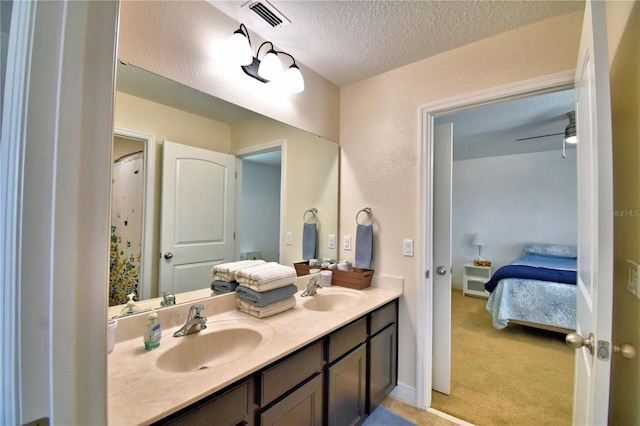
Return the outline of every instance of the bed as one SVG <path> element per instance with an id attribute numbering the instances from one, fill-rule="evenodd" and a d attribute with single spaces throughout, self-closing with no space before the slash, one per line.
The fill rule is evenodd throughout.
<path id="1" fill-rule="evenodd" d="M 575 247 L 562 245 L 531 243 L 525 245 L 522 256 L 509 264 L 497 270 L 485 285 L 485 289 L 491 293 L 485 309 L 493 315 L 493 326 L 497 329 L 504 329 L 511 323 L 566 333 L 574 331 L 576 322 L 576 284 L 577 255 Z"/>

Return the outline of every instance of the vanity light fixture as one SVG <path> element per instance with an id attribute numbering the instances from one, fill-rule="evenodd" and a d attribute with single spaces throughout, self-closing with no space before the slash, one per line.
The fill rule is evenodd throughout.
<path id="1" fill-rule="evenodd" d="M 263 42 L 258 48 L 255 56 L 253 56 L 249 33 L 245 25 L 241 23 L 239 29 L 235 31 L 229 40 L 229 47 L 234 56 L 237 63 L 241 65 L 242 70 L 248 75 L 264 83 L 268 83 L 277 79 L 283 79 L 286 86 L 292 93 L 301 93 L 304 89 L 304 80 L 293 56 L 283 51 L 276 50 L 272 42 L 268 41 Z M 280 60 L 280 55 L 288 56 L 293 61 L 285 73 L 281 62 Z M 270 49 L 263 55 L 262 60 L 259 59 L 260 51 L 266 45 L 270 45 Z"/>

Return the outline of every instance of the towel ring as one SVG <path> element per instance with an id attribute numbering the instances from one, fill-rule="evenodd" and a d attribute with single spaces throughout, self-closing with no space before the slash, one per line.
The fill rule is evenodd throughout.
<path id="1" fill-rule="evenodd" d="M 307 213 L 309 213 L 313 214 L 313 217 L 314 221 L 308 223 L 317 223 L 317 212 L 318 212 L 317 208 L 312 208 L 308 210 L 303 214 L 303 222 L 306 223 L 306 217 Z"/>
<path id="2" fill-rule="evenodd" d="M 370 207 L 366 207 L 362 209 L 358 211 L 358 212 L 356 215 L 356 223 L 359 224 L 358 218 L 360 214 L 361 213 L 365 212 L 370 219 L 371 223 L 373 223 L 373 215 L 372 210 Z"/>

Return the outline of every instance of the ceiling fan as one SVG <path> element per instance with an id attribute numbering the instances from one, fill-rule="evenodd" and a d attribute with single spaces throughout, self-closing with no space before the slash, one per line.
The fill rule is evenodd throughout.
<path id="1" fill-rule="evenodd" d="M 575 122 L 575 111 L 571 111 L 566 114 L 569 119 L 569 123 L 566 128 L 564 132 L 534 136 L 530 137 L 516 139 L 516 141 L 522 141 L 534 139 L 560 135 L 564 135 L 564 141 L 567 143 L 577 143 L 576 131 Z"/>
<path id="2" fill-rule="evenodd" d="M 562 142 L 562 146 L 563 152 L 562 157 L 566 158 L 565 143 L 573 144 L 577 144 L 577 140 L 575 120 L 575 111 L 571 111 L 566 114 L 569 119 L 569 123 L 566 127 L 564 132 L 560 133 L 556 133 L 529 137 L 516 139 L 516 141 L 521 141 L 547 137 L 560 135 L 564 135 Z"/>

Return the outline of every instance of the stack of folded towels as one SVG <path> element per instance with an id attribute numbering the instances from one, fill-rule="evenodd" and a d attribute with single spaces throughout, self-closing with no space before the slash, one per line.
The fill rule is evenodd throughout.
<path id="1" fill-rule="evenodd" d="M 215 265 L 212 269 L 211 274 L 212 275 L 211 290 L 217 295 L 229 293 L 235 291 L 238 285 L 235 275 L 241 269 L 261 265 L 267 263 L 263 260 L 242 260 Z"/>
<path id="2" fill-rule="evenodd" d="M 276 262 L 269 262 L 254 266 L 240 268 L 235 274 L 235 278 L 239 285 L 236 287 L 237 303 L 238 308 L 243 312 L 259 318 L 264 318 L 287 310 L 295 307 L 296 301 L 294 294 L 298 291 L 295 285 L 296 277 L 296 270 L 292 267 L 281 265 Z"/>

